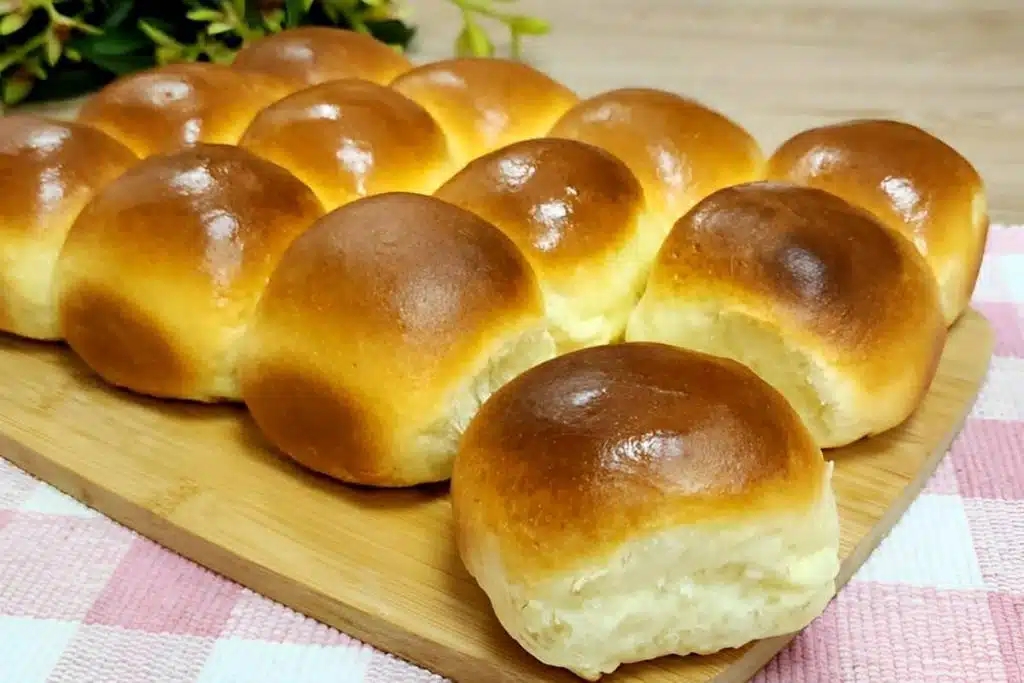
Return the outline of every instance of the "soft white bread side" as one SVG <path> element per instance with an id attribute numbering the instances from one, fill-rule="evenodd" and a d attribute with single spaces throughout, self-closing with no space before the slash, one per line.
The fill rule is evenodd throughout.
<path id="1" fill-rule="evenodd" d="M 232 66 L 245 72 L 269 75 L 285 81 L 295 92 L 308 86 L 335 80 L 361 78 L 384 86 L 401 74 L 411 69 L 413 65 L 408 59 L 389 46 L 371 36 L 351 30 L 322 26 L 301 26 L 263 37 L 248 44 L 235 55 Z"/>
<path id="2" fill-rule="evenodd" d="M 302 465 L 345 482 L 375 486 L 407 486 L 448 479 L 460 436 L 481 403 L 504 382 L 554 354 L 554 344 L 546 329 L 541 292 L 530 266 L 511 240 L 479 216 L 432 197 L 407 193 L 387 193 L 355 201 L 326 215 L 291 245 L 274 272 L 247 333 L 240 362 L 242 397 L 267 441 Z"/>
<path id="3" fill-rule="evenodd" d="M 57 257 L 72 223 L 95 192 L 139 160 L 130 150 L 100 131 L 80 124 L 24 115 L 0 116 L 0 181 L 4 194 L 0 207 L 0 331 L 38 340 L 61 340 L 53 280 Z"/>
<path id="4" fill-rule="evenodd" d="M 664 214 L 666 229 L 698 201 L 720 188 L 762 178 L 764 159 L 761 149 L 751 134 L 733 120 L 697 101 L 666 91 L 647 88 L 622 88 L 601 93 L 580 102 L 562 116 L 549 132 L 552 136 L 573 138 L 604 148 L 624 161 L 641 182 L 653 209 Z"/>
<path id="5" fill-rule="evenodd" d="M 560 116 L 578 101 L 578 97 L 568 88 L 545 74 L 522 62 L 495 58 L 458 58 L 424 64 L 400 76 L 391 83 L 391 87 L 423 106 L 438 122 L 448 136 L 453 152 L 460 164 L 517 141 L 543 136 Z"/>
<path id="6" fill-rule="evenodd" d="M 926 262 L 909 241 L 865 211 L 825 191 L 784 183 L 756 182 L 723 189 L 706 198 L 677 222 L 658 254 L 646 290 L 629 321 L 625 338 L 637 341 L 659 341 L 738 360 L 755 371 L 783 394 L 802 417 L 821 448 L 838 447 L 897 426 L 910 416 L 930 386 L 946 338 L 937 285 Z"/>
<path id="7" fill-rule="evenodd" d="M 968 307 L 980 269 L 989 227 L 987 200 L 982 179 L 972 165 L 951 146 L 918 127 L 903 122 L 867 119 L 849 121 L 803 131 L 782 144 L 769 159 L 767 177 L 824 189 L 874 213 L 882 222 L 906 235 L 927 259 L 938 281 L 945 321 L 951 326 Z"/>
<path id="8" fill-rule="evenodd" d="M 242 72 L 214 63 L 176 63 L 120 77 L 89 98 L 79 111 L 78 120 L 101 130 L 123 143 L 141 157 L 178 150 L 198 143 L 235 144 L 258 111 L 291 92 L 287 84 L 264 74 Z"/>
<path id="9" fill-rule="evenodd" d="M 399 190 L 430 194 L 456 171 L 443 130 L 422 107 L 390 88 L 364 80 L 346 79 L 315 85 L 272 104 L 257 115 L 242 137 L 240 146 L 283 166 L 312 188 L 329 211 L 359 197 Z"/>
<path id="10" fill-rule="evenodd" d="M 512 144 L 473 161 L 441 187 L 434 195 L 473 212 L 497 226 L 517 244 L 531 263 L 543 290 L 550 329 L 560 352 L 618 340 L 646 282 L 647 274 L 665 231 L 648 212 L 642 188 L 628 168 L 614 156 L 594 146 L 568 139 L 540 138 Z"/>
<path id="11" fill-rule="evenodd" d="M 239 341 L 275 264 L 290 242 L 324 212 L 312 191 L 284 169 L 236 147 L 201 144 L 173 154 L 152 156 L 138 163 L 96 194 L 71 227 L 59 257 L 55 276 L 61 327 L 68 344 L 94 372 L 110 384 L 157 397 L 210 401 L 240 398 L 235 366 Z"/>
<path id="12" fill-rule="evenodd" d="M 780 394 L 739 363 L 659 344 L 630 343 L 586 348 L 539 365 L 508 383 L 486 402 L 467 429 L 454 467 L 451 489 L 457 543 L 461 559 L 487 595 L 501 624 L 526 650 L 541 661 L 594 681 L 622 664 L 672 654 L 709 653 L 803 628 L 824 609 L 834 592 L 838 566 L 839 522 L 831 484 L 831 470 L 802 422 Z"/>

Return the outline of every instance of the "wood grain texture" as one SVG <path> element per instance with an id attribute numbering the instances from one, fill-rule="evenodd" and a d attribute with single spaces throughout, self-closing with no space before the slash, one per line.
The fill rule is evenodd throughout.
<path id="1" fill-rule="evenodd" d="M 554 27 L 550 36 L 527 40 L 527 59 L 585 95 L 613 87 L 642 85 L 665 88 L 701 99 L 743 123 L 769 151 L 787 137 L 808 127 L 856 116 L 889 116 L 920 125 L 952 144 L 981 171 L 990 192 L 994 222 L 1024 222 L 1024 28 L 1024 0 L 572 0 L 521 0 L 508 8 L 548 19 Z M 419 26 L 417 60 L 447 57 L 461 21 L 447 0 L 407 0 L 413 11 L 412 21 Z M 504 39 L 501 27 L 489 24 L 493 37 Z"/>
<path id="2" fill-rule="evenodd" d="M 94 508 L 166 546 L 238 582 L 361 639 L 465 683 L 516 681 L 574 681 L 570 674 L 544 667 L 525 654 L 500 628 L 484 596 L 464 570 L 454 551 L 449 503 L 443 487 L 400 492 L 354 490 L 312 475 L 268 450 L 243 409 L 146 400 L 104 386 L 62 347 L 0 338 L 0 454 Z M 902 514 L 934 469 L 969 410 L 985 375 L 994 342 L 990 326 L 979 314 L 971 310 L 952 330 L 934 386 L 915 415 L 902 428 L 834 452 L 836 490 L 842 516 L 842 582 L 846 581 Z M 605 680 L 615 683 L 743 683 L 789 640 L 778 638 L 712 657 L 670 658 L 625 667 Z"/>

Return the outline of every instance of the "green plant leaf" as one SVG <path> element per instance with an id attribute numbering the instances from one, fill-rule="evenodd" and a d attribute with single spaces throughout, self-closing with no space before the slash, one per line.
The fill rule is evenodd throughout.
<path id="1" fill-rule="evenodd" d="M 170 35 L 155 26 L 152 21 L 143 20 L 139 20 L 138 25 L 140 30 L 155 43 L 158 45 L 166 46 L 179 45 Z"/>
<path id="2" fill-rule="evenodd" d="M 494 46 L 484 30 L 477 24 L 471 21 L 467 21 L 462 31 L 456 40 L 456 52 L 461 56 L 491 57 L 494 52 Z"/>
<path id="3" fill-rule="evenodd" d="M 190 11 L 186 14 L 187 18 L 194 21 L 203 22 L 219 21 L 225 18 L 222 12 L 209 8 L 198 8 Z"/>
<path id="4" fill-rule="evenodd" d="M 60 58 L 63 50 L 63 46 L 61 42 L 53 31 L 49 31 L 46 36 L 45 49 L 46 62 L 51 66 L 56 65 Z"/>
<path id="5" fill-rule="evenodd" d="M 550 25 L 545 21 L 541 19 L 533 17 L 520 15 L 514 15 L 507 18 L 506 22 L 512 32 L 522 35 L 546 35 L 550 30 Z"/>
<path id="6" fill-rule="evenodd" d="M 294 28 L 300 25 L 302 20 L 305 16 L 309 9 L 308 4 L 305 0 L 286 0 L 285 5 L 285 17 L 284 26 L 288 28 Z"/>
<path id="7" fill-rule="evenodd" d="M 232 31 L 234 28 L 231 24 L 223 22 L 212 22 L 206 28 L 206 33 L 212 36 Z"/>
<path id="8" fill-rule="evenodd" d="M 371 35 L 378 40 L 386 44 L 400 47 L 404 49 L 409 46 L 416 34 L 416 29 L 401 21 L 396 19 L 388 19 L 375 21 L 367 22 L 367 27 Z"/>
<path id="9" fill-rule="evenodd" d="M 120 55 L 140 51 L 152 51 L 153 43 L 140 29 L 124 27 L 107 30 L 103 34 L 96 36 L 88 36 L 70 41 L 68 45 L 74 48 L 87 51 L 91 54 L 104 55 Z"/>
<path id="10" fill-rule="evenodd" d="M 13 77 L 4 80 L 2 88 L 2 99 L 4 104 L 11 105 L 18 104 L 27 98 L 35 83 L 31 79 L 20 77 Z"/>
<path id="11" fill-rule="evenodd" d="M 110 13 L 100 26 L 106 30 L 121 26 L 130 17 L 135 6 L 134 0 L 108 0 L 110 7 Z"/>
<path id="12" fill-rule="evenodd" d="M 0 35 L 6 36 L 14 33 L 24 27 L 31 15 L 31 12 L 17 12 L 5 15 L 0 20 Z"/>

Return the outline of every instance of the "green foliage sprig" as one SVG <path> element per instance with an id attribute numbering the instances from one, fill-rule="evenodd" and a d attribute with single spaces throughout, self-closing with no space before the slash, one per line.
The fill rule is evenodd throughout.
<path id="1" fill-rule="evenodd" d="M 362 32 L 402 52 L 408 48 L 416 33 L 398 0 L 0 0 L 0 101 L 9 106 L 22 102 L 66 99 L 92 92 L 118 77 L 158 65 L 176 62 L 203 61 L 230 63 L 240 48 L 265 35 L 304 25 L 332 26 Z M 511 56 L 519 58 L 522 37 L 546 34 L 549 26 L 539 19 L 505 11 L 499 6 L 511 4 L 515 0 L 450 0 L 460 11 L 464 24 L 454 46 L 458 55 L 494 56 L 496 47 L 481 24 L 486 21 L 503 24 L 509 31 Z"/>

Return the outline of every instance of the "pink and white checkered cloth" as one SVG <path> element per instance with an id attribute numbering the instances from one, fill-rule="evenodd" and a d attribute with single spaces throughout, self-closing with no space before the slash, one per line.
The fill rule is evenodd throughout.
<path id="1" fill-rule="evenodd" d="M 385 654 L 210 573 L 140 537 L 0 460 L 0 683 L 414 683 L 444 680 Z M 993 228 L 974 303 L 996 327 L 997 343 L 988 381 L 967 424 L 938 471 L 904 518 L 827 611 L 754 680 L 761 683 L 1024 683 L 1024 226 Z"/>

